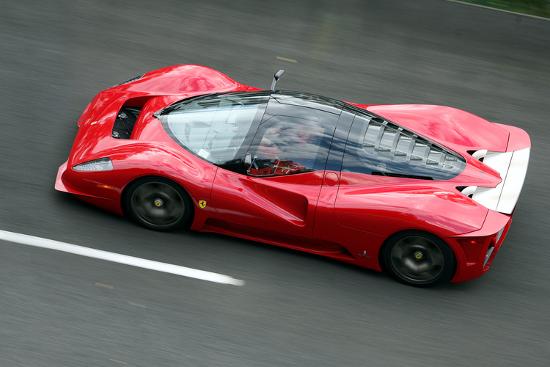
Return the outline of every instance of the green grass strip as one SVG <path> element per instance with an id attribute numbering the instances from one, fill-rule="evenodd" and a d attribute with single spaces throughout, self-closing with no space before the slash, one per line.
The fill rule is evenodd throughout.
<path id="1" fill-rule="evenodd" d="M 509 11 L 550 18 L 550 0 L 460 0 L 464 2 L 486 6 Z"/>

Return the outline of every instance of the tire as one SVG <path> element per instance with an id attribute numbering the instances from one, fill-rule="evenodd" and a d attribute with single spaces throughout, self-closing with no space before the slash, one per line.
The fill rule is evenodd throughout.
<path id="1" fill-rule="evenodd" d="M 414 286 L 421 287 L 429 287 L 449 282 L 454 274 L 456 266 L 456 261 L 453 252 L 445 242 L 436 236 L 422 232 L 404 232 L 391 237 L 386 243 L 382 252 L 382 260 L 384 267 L 394 278 L 403 283 Z"/>
<path id="2" fill-rule="evenodd" d="M 189 196 L 180 186 L 169 180 L 158 177 L 150 177 L 148 178 L 140 179 L 130 184 L 123 197 L 123 206 L 126 214 L 135 222 L 147 228 L 159 231 L 170 231 L 183 228 L 188 229 L 193 217 L 193 207 L 192 202 Z"/>

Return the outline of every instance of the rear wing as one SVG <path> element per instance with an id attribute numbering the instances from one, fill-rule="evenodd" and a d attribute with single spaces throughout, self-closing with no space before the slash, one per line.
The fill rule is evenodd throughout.
<path id="1" fill-rule="evenodd" d="M 483 163 L 496 171 L 500 174 L 502 181 L 494 188 L 487 188 L 477 187 L 471 198 L 489 209 L 510 215 L 513 211 L 519 198 L 524 182 L 528 166 L 530 154 L 530 147 L 511 152 L 506 152 L 502 153 L 496 152 L 488 152 L 483 159 Z"/>
<path id="2" fill-rule="evenodd" d="M 462 190 L 463 193 L 470 196 L 474 200 L 488 208 L 506 214 L 512 214 L 520 195 L 526 175 L 530 156 L 531 144 L 528 134 L 523 130 L 519 128 L 507 125 L 497 124 L 506 128 L 510 133 L 506 152 L 495 152 L 484 150 L 479 150 L 473 153 L 472 156 L 499 173 L 501 181 L 496 187 L 491 188 L 471 186 Z"/>

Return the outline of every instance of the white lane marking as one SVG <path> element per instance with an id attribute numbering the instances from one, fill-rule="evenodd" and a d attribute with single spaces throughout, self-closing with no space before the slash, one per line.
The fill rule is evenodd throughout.
<path id="1" fill-rule="evenodd" d="M 278 60 L 287 62 L 292 63 L 297 63 L 298 61 L 294 59 L 284 57 L 280 56 L 277 56 L 276 59 Z"/>
<path id="2" fill-rule="evenodd" d="M 112 289 L 110 290 L 114 289 L 114 286 L 113 285 L 97 282 L 95 282 L 94 286 L 101 288 Z"/>
<path id="3" fill-rule="evenodd" d="M 109 358 L 109 361 L 111 361 L 118 364 L 124 365 L 128 365 L 128 363 L 126 363 L 126 362 L 111 358 Z"/>
<path id="4" fill-rule="evenodd" d="M 548 21 L 550 20 L 550 18 L 547 18 L 539 16 L 523 13 L 516 12 L 497 8 L 468 2 L 457 0 L 445 0 L 448 2 L 456 3 L 466 5 L 482 8 L 487 9 L 493 10 L 505 13 L 512 14 L 520 16 L 523 16 L 536 19 Z"/>
<path id="5" fill-rule="evenodd" d="M 134 302 L 128 301 L 128 304 L 133 306 L 146 309 L 147 308 L 148 308 L 147 306 L 140 304 Z"/>
<path id="6" fill-rule="evenodd" d="M 171 264 L 115 253 L 86 247 L 38 237 L 8 231 L 0 230 L 0 240 L 31 246 L 49 249 L 102 260 L 168 273 L 217 283 L 239 286 L 244 285 L 244 281 L 222 274 Z"/>

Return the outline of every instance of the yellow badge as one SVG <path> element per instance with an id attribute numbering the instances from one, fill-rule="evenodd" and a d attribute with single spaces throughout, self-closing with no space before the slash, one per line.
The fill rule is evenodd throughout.
<path id="1" fill-rule="evenodd" d="M 201 209 L 204 209 L 205 208 L 207 204 L 206 200 L 199 200 L 198 204 Z"/>

